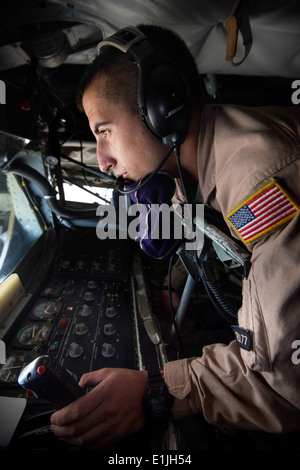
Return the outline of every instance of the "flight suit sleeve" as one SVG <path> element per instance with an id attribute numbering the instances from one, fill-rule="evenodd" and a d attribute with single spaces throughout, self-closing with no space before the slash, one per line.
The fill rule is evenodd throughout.
<path id="1" fill-rule="evenodd" d="M 205 347 L 200 358 L 190 358 L 167 363 L 164 370 L 164 377 L 170 393 L 175 397 L 172 414 L 175 419 L 201 412 L 206 420 L 219 428 L 230 432 L 235 429 L 263 430 L 269 432 L 279 432 L 295 428 L 295 408 L 273 390 L 269 386 L 258 373 L 252 371 L 246 366 L 241 357 L 239 347 L 236 342 L 232 342 L 228 346 L 221 344 L 210 345 Z M 296 423 L 299 425 L 299 414 Z"/>
<path id="2" fill-rule="evenodd" d="M 255 242 L 252 253 L 252 265 L 248 279 L 243 282 L 243 303 L 238 316 L 239 326 L 250 334 L 252 343 L 250 349 L 242 349 L 235 340 L 228 345 L 216 344 L 206 346 L 201 357 L 195 357 L 167 363 L 164 370 L 164 377 L 169 390 L 174 397 L 173 416 L 178 418 L 201 411 L 209 423 L 226 430 L 239 429 L 263 430 L 269 432 L 285 432 L 300 428 L 300 396 L 299 392 L 300 374 L 300 363 L 293 360 L 293 345 L 300 343 L 300 324 L 299 320 L 300 302 L 300 275 L 299 271 L 300 251 L 300 211 L 291 221 Z M 295 164 L 294 173 L 299 176 L 299 166 Z M 295 194 L 297 199 L 300 195 Z M 295 177 L 291 176 L 290 181 Z"/>

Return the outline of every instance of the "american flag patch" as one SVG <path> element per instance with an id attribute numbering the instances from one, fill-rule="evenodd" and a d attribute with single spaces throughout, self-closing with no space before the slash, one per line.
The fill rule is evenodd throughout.
<path id="1" fill-rule="evenodd" d="M 244 243 L 249 243 L 268 233 L 294 217 L 298 211 L 298 207 L 281 187 L 278 183 L 273 180 L 251 196 L 238 206 L 226 216 L 227 219 L 242 239 Z"/>

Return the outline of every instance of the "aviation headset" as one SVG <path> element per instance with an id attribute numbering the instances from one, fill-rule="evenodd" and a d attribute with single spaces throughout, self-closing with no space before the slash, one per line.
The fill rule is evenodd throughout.
<path id="1" fill-rule="evenodd" d="M 158 172 L 174 149 L 179 147 L 184 142 L 188 130 L 191 108 L 191 101 L 192 95 L 189 84 L 177 65 L 171 59 L 157 52 L 144 35 L 137 27 L 128 26 L 118 31 L 98 44 L 97 49 L 99 55 L 103 46 L 112 46 L 120 50 L 124 53 L 129 53 L 137 65 L 139 73 L 137 88 L 137 94 L 138 110 L 142 120 L 146 127 L 152 135 L 160 140 L 165 145 L 172 147 L 162 161 L 158 168 L 146 178 L 142 184 L 144 186 Z M 135 190 L 125 191 L 123 178 L 117 178 L 116 187 L 120 192 L 126 194 Z"/>

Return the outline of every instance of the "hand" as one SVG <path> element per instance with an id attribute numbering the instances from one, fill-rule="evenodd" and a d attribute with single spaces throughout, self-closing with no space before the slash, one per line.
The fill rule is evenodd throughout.
<path id="1" fill-rule="evenodd" d="M 142 407 L 142 399 L 147 389 L 147 372 L 127 369 L 117 369 L 107 368 L 84 374 L 78 384 L 83 388 L 94 387 L 90 392 L 55 413 L 51 417 L 51 427 L 54 434 L 60 439 L 77 446 L 92 449 L 100 449 L 116 443 L 125 437 L 138 431 L 145 423 L 145 417 Z"/>

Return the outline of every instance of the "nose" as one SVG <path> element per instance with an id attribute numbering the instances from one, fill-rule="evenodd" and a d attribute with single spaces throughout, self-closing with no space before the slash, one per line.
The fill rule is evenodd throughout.
<path id="1" fill-rule="evenodd" d="M 99 143 L 97 143 L 97 156 L 99 167 L 102 172 L 107 172 L 112 171 L 116 164 L 116 160 L 105 151 L 102 146 L 101 147 Z"/>

